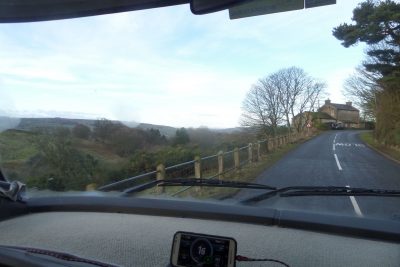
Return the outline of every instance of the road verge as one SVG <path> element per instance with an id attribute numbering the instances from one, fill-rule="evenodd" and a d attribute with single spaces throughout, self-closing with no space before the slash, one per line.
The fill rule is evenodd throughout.
<path id="1" fill-rule="evenodd" d="M 360 137 L 363 142 L 369 147 L 377 152 L 383 156 L 399 164 L 400 164 L 400 151 L 397 150 L 393 148 L 383 145 L 376 141 L 373 137 L 373 133 L 371 132 L 363 132 L 365 133 L 360 133 Z"/>

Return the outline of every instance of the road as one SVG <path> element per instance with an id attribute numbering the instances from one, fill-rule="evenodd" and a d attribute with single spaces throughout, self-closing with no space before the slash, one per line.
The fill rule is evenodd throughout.
<path id="1" fill-rule="evenodd" d="M 390 160 L 365 145 L 359 138 L 360 131 L 352 130 L 332 131 L 326 132 L 308 141 L 289 153 L 274 165 L 266 170 L 257 178 L 256 182 L 277 187 L 294 186 L 343 186 L 372 188 L 393 189 L 400 190 L 400 164 Z M 290 210 L 305 210 L 313 212 L 343 214 L 365 217 L 386 218 L 400 220 L 400 198 L 389 197 L 361 196 L 308 196 L 306 197 L 274 197 L 258 202 L 257 205 L 267 206 Z M 240 200 L 263 193 L 258 190 L 246 190 L 239 191 L 235 197 Z"/>

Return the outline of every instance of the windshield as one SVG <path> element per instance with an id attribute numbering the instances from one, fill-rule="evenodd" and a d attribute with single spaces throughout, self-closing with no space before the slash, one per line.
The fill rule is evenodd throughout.
<path id="1" fill-rule="evenodd" d="M 392 190 L 400 190 L 400 81 L 400 22 L 398 16 L 400 5 L 397 1 L 375 1 L 339 0 L 334 4 L 310 8 L 285 6 L 282 10 L 269 7 L 257 9 L 270 14 L 262 15 L 254 7 L 236 6 L 231 9 L 204 15 L 193 15 L 186 5 L 71 19 L 26 23 L 0 23 L 0 168 L 7 180 L 26 183 L 29 196 L 62 195 L 69 192 L 102 196 L 124 191 L 127 197 L 162 197 L 221 202 L 352 216 L 396 219 L 400 218 L 400 197 L 390 196 L 340 195 L 308 195 L 283 197 L 278 194 L 253 201 L 245 201 L 277 188 L 300 186 L 320 186 Z M 152 184 L 138 190 L 131 189 L 150 182 L 177 178 L 217 179 L 221 181 L 255 183 L 268 186 L 254 188 L 220 187 L 197 180 L 198 184 L 182 183 L 171 186 Z"/>

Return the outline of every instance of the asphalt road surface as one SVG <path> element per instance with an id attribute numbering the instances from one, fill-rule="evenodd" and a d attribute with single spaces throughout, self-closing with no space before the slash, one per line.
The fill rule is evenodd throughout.
<path id="1" fill-rule="evenodd" d="M 400 190 L 400 164 L 390 160 L 366 146 L 359 137 L 360 131 L 347 130 L 343 131 L 332 131 L 326 132 L 308 141 L 289 153 L 274 165 L 266 170 L 257 178 L 256 182 L 277 187 L 296 186 L 343 186 Z M 370 217 L 400 220 L 400 198 L 390 197 L 364 196 L 302 196 L 300 197 L 271 197 L 255 204 L 259 206 L 267 206 L 289 210 L 306 210 L 312 212 L 342 214 L 364 217 Z M 246 189 L 239 192 L 235 197 L 240 200 L 261 194 L 263 191 Z"/>

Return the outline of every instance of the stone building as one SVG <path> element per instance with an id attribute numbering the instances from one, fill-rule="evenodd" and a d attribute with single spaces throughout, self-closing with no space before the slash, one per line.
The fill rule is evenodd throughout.
<path id="1" fill-rule="evenodd" d="M 341 104 L 333 103 L 328 99 L 329 100 L 325 100 L 325 104 L 319 108 L 319 112 L 328 114 L 331 117 L 335 120 L 336 120 L 336 123 L 341 123 L 347 128 L 359 128 L 360 126 L 360 113 L 358 109 L 352 106 L 352 102 L 346 102 L 346 104 Z"/>

